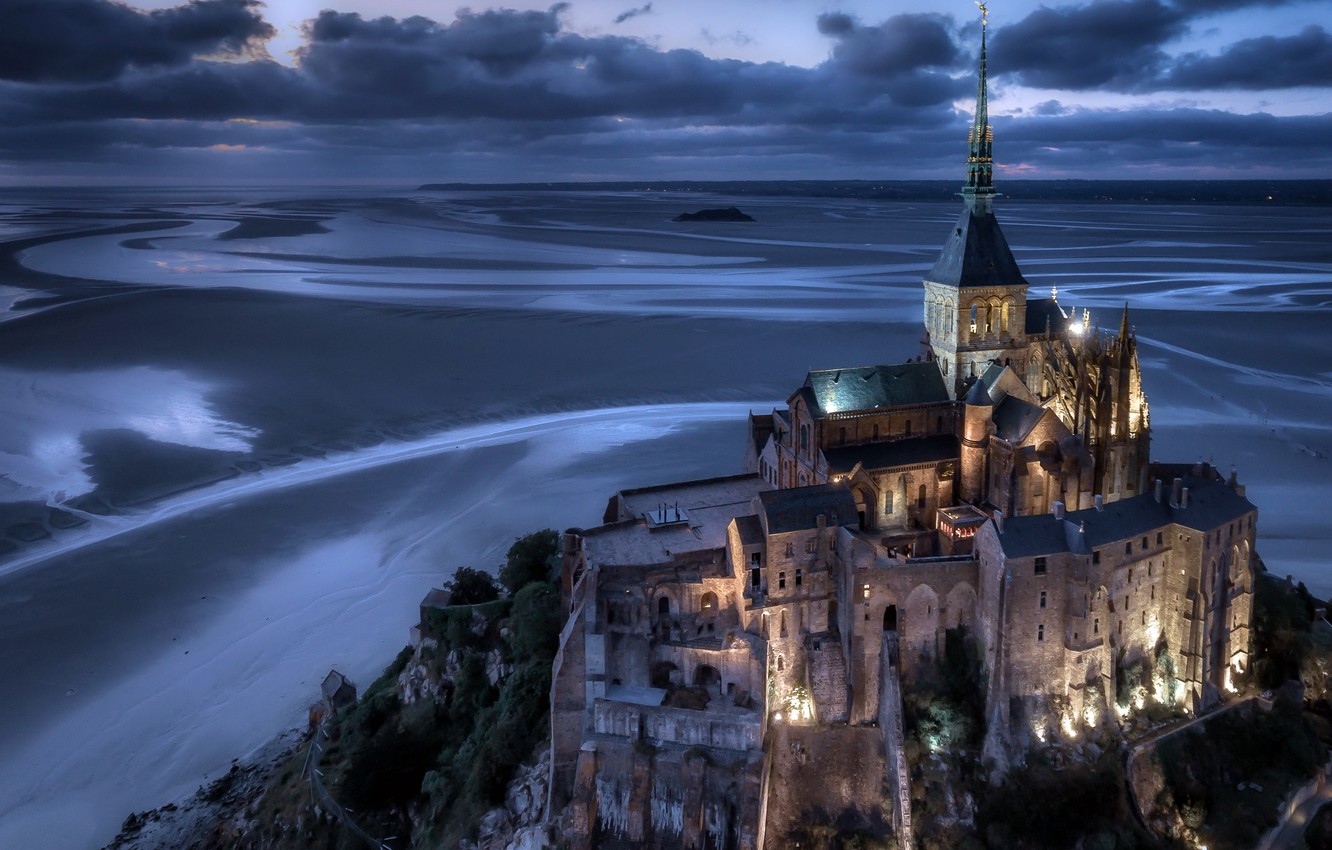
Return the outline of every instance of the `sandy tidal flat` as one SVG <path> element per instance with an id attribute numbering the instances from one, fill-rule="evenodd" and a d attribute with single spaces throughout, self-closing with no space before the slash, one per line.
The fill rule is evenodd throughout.
<path id="1" fill-rule="evenodd" d="M 615 488 L 738 471 L 745 413 L 783 402 L 808 369 L 902 361 L 919 353 L 921 279 L 958 212 L 956 204 L 580 193 L 273 193 L 9 194 L 0 206 L 0 470 L 0 846 L 96 847 L 111 839 L 124 815 L 186 793 L 286 726 L 298 723 L 330 666 L 366 685 L 405 640 L 420 597 L 462 563 L 493 568 L 514 536 L 534 529 L 594 524 Z M 1139 337 L 1157 459 L 1235 465 L 1260 511 L 1259 550 L 1271 568 L 1332 596 L 1326 560 L 1332 529 L 1322 510 L 1332 492 L 1332 353 L 1325 330 L 1332 307 L 1332 211 L 1321 209 L 1003 203 L 999 215 L 1036 296 L 1058 286 L 1060 301 L 1114 330 L 1126 299 Z M 759 220 L 751 225 L 670 223 L 683 210 L 736 205 Z"/>

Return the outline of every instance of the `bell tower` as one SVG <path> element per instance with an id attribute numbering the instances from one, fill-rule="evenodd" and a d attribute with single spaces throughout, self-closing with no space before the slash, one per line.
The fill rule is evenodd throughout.
<path id="1" fill-rule="evenodd" d="M 1019 376 L 1027 373 L 1026 309 L 1028 284 L 1020 271 L 992 210 L 995 193 L 992 175 L 992 132 L 988 119 L 986 48 L 988 13 L 984 3 L 979 3 L 983 15 L 977 99 L 973 124 L 969 132 L 967 179 L 960 193 L 965 207 L 933 267 L 924 280 L 924 319 L 923 356 L 938 363 L 942 376 L 956 399 L 962 397 L 972 378 L 981 375 L 992 362 L 1011 366 Z"/>

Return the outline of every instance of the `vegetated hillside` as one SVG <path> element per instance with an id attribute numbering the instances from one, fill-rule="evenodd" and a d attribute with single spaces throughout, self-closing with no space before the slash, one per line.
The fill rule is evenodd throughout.
<path id="1" fill-rule="evenodd" d="M 297 748 L 260 795 L 210 830 L 201 848 L 364 848 L 368 837 L 394 848 L 457 847 L 461 839 L 472 838 L 486 813 L 502 805 L 519 764 L 538 760 L 548 736 L 548 706 L 551 672 L 560 623 L 559 592 L 554 582 L 559 536 L 550 529 L 519 539 L 511 548 L 498 583 L 484 573 L 463 566 L 445 586 L 452 594 L 449 606 L 425 610 L 419 645 L 405 647 L 358 701 L 321 719 L 306 744 Z M 491 830 L 518 830 L 540 818 L 545 794 L 527 791 L 527 813 L 497 814 L 487 820 Z M 532 780 L 544 788 L 543 775 Z"/>
<path id="2" fill-rule="evenodd" d="M 555 582 L 559 535 L 545 530 L 514 542 L 498 583 L 480 571 L 460 567 L 448 584 L 449 605 L 424 610 L 419 644 L 406 647 L 359 699 L 325 718 L 312 717 L 313 731 L 256 785 L 257 771 L 240 766 L 186 806 L 213 806 L 219 814 L 184 839 L 139 843 L 134 837 L 176 807 L 131 817 L 117 847 L 228 848 L 353 850 L 376 840 L 391 848 L 454 848 L 477 839 L 483 847 L 532 850 L 553 845 L 545 803 L 551 665 L 557 646 L 562 610 Z M 1145 747 L 1135 764 L 1132 786 L 1147 826 L 1137 820 L 1124 767 L 1132 741 L 1186 719 L 1147 694 L 1144 710 L 1077 738 L 1053 737 L 1000 777 L 980 756 L 985 727 L 982 660 L 973 636 L 961 629 L 948 630 L 940 658 L 903 693 L 915 845 L 923 850 L 1169 850 L 1199 846 L 1241 850 L 1275 823 L 1280 802 L 1327 760 L 1328 672 L 1332 667 L 1332 628 L 1313 616 L 1320 603 L 1299 586 L 1262 574 L 1257 585 L 1254 646 L 1261 654 L 1249 674 L 1252 691 L 1280 684 L 1270 711 L 1251 702 Z M 769 835 L 769 845 L 844 850 L 891 846 L 885 834 L 830 817 L 826 822 L 803 820 L 785 837 Z M 1135 685 L 1165 671 L 1117 670 L 1114 700 L 1123 712 L 1141 696 Z M 1315 710 L 1302 712 L 1301 695 Z"/>

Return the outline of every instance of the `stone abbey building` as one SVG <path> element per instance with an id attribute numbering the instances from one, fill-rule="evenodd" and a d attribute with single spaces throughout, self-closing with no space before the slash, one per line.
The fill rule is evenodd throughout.
<path id="1" fill-rule="evenodd" d="M 1032 295 L 994 215 L 984 41 L 962 212 L 924 282 L 922 354 L 911 363 L 811 371 L 783 409 L 750 417 L 743 474 L 619 492 L 611 498 L 600 526 L 565 533 L 563 591 L 568 612 L 552 689 L 553 791 L 558 806 L 570 801 L 571 829 L 581 847 L 688 847 L 755 850 L 786 834 L 802 811 L 854 809 L 883 819 L 910 847 L 910 798 L 902 737 L 901 692 L 940 657 L 948 630 L 962 629 L 982 657 L 987 719 L 985 755 L 1000 767 L 1038 741 L 1072 738 L 1154 701 L 1197 710 L 1214 702 L 1249 665 L 1256 511 L 1237 482 L 1208 467 L 1149 463 L 1150 418 L 1127 306 L 1115 334 L 1104 334 L 1050 298 Z M 1123 704 L 1115 669 L 1137 664 L 1151 671 Z"/>

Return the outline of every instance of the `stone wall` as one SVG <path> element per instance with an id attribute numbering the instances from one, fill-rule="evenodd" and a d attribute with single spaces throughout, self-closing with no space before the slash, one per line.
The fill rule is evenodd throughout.
<path id="1" fill-rule="evenodd" d="M 627 846 L 656 850 L 695 848 L 702 850 L 762 850 L 763 778 L 768 766 L 762 753 L 734 754 L 730 757 L 716 751 L 600 741 L 587 745 L 581 753 L 574 799 L 569 815 L 572 850 Z"/>
<path id="2" fill-rule="evenodd" d="M 804 820 L 827 824 L 835 822 L 850 828 L 862 827 L 886 834 L 891 832 L 892 819 L 891 800 L 883 795 L 886 765 L 881 733 L 877 727 L 858 726 L 805 727 L 774 724 L 770 732 L 773 778 L 770 788 L 766 831 L 769 846 L 784 847 L 792 830 Z"/>

